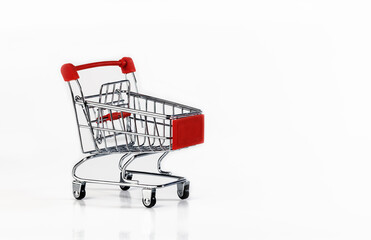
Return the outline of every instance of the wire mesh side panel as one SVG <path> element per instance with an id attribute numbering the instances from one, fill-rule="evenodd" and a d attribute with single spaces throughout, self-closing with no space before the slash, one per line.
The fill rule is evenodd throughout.
<path id="1" fill-rule="evenodd" d="M 98 94 L 88 96 L 84 96 L 80 85 L 80 93 L 73 95 L 76 109 L 76 115 L 79 127 L 80 141 L 82 138 L 82 129 L 89 133 L 90 137 L 90 151 L 84 151 L 84 146 L 86 141 L 82 141 L 83 152 L 141 152 L 155 152 L 170 151 L 172 142 L 172 120 L 165 116 L 182 117 L 194 114 L 200 110 L 165 100 L 141 94 L 131 91 L 129 80 L 120 80 L 122 81 L 112 82 L 101 85 Z"/>
<path id="2" fill-rule="evenodd" d="M 130 85 L 130 81 L 124 80 L 111 83 L 103 84 L 98 95 L 91 96 L 90 99 L 108 106 L 108 108 L 104 107 L 89 107 L 89 111 L 91 120 L 91 125 L 94 130 L 94 138 L 99 151 L 136 152 L 150 152 L 169 151 L 171 148 L 171 120 L 152 117 L 135 113 L 120 111 L 109 110 L 109 106 L 114 106 L 128 108 L 131 110 L 137 110 L 148 111 L 151 103 L 154 109 L 150 112 L 163 114 L 153 101 L 144 101 L 135 97 L 131 96 Z"/>

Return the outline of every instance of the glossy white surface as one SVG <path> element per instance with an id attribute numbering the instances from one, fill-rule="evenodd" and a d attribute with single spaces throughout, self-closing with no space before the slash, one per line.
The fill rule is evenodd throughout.
<path id="1" fill-rule="evenodd" d="M 371 150 L 371 94 L 371 60 L 370 1 L 189 1 L 183 2 L 162 0 L 150 1 L 67 1 L 5 1 L 0 4 L 0 147 L 0 239 L 70 239 L 77 240 L 108 239 L 116 240 L 155 239 L 370 239 L 371 211 Z M 114 60 L 130 55 L 135 63 L 141 92 L 201 108 L 205 113 L 205 144 L 170 154 L 164 161 L 164 169 L 188 177 L 191 182 L 191 195 L 188 201 L 179 201 L 174 188 L 158 190 L 156 208 L 146 209 L 142 206 L 140 191 L 134 189 L 124 194 L 116 187 L 87 185 L 87 198 L 79 202 L 71 196 L 71 168 L 81 157 L 72 106 L 68 90 L 59 72 L 60 66 L 68 61 L 77 64 L 105 60 Z M 80 171 L 87 176 L 117 179 L 117 155 L 103 161 L 93 162 Z M 89 86 L 98 79 L 117 80 L 121 74 L 113 68 L 81 72 L 82 83 Z M 139 168 L 155 169 L 155 159 L 137 162 Z"/>

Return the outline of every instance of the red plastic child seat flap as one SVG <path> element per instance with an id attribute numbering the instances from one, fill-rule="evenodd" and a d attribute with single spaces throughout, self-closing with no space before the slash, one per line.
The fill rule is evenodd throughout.
<path id="1" fill-rule="evenodd" d="M 112 112 L 112 117 L 111 119 L 111 114 L 104 115 L 104 116 L 99 118 L 100 119 L 103 119 L 103 122 L 104 122 L 109 121 L 120 119 L 121 117 L 125 118 L 131 115 L 131 113 L 123 112 L 114 112 L 113 114 Z M 102 121 L 100 120 L 99 123 L 101 123 Z M 98 121 L 98 117 L 97 120 Z"/>
<path id="2" fill-rule="evenodd" d="M 178 119 L 172 120 L 173 128 L 173 142 L 172 149 L 174 150 L 194 145 L 199 144 L 204 142 L 204 114 L 197 115 Z"/>

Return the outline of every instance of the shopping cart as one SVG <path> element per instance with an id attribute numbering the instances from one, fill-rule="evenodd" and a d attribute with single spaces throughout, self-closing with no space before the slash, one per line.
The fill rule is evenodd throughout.
<path id="1" fill-rule="evenodd" d="M 99 62 L 75 66 L 70 63 L 64 64 L 61 69 L 64 80 L 68 83 L 72 98 L 78 129 L 82 152 L 88 155 L 76 164 L 72 170 L 73 180 L 73 194 L 76 199 L 81 200 L 86 196 L 86 183 L 117 185 L 124 191 L 132 187 L 142 188 L 142 201 L 145 207 L 153 207 L 156 203 L 156 189 L 173 185 L 177 185 L 177 193 L 180 199 L 186 199 L 189 195 L 190 182 L 183 177 L 174 175 L 161 169 L 161 162 L 167 154 L 171 151 L 202 143 L 204 139 L 204 116 L 200 110 L 196 108 L 139 93 L 135 76 L 135 67 L 131 58 L 125 57 L 118 61 L 111 61 Z M 123 154 L 118 163 L 120 172 L 119 181 L 113 181 L 83 178 L 76 175 L 77 168 L 87 161 L 95 158 L 109 155 L 115 153 Z M 81 84 L 80 86 L 78 71 L 103 66 L 120 66 L 125 79 L 118 81 L 101 84 L 99 91 L 92 95 L 85 95 Z M 157 153 L 161 153 L 157 163 L 158 173 L 130 170 L 126 168 L 136 159 Z M 140 174 L 171 178 L 173 181 L 160 184 L 149 184 L 133 179 L 133 176 Z M 131 86 L 135 87 L 134 92 Z"/>

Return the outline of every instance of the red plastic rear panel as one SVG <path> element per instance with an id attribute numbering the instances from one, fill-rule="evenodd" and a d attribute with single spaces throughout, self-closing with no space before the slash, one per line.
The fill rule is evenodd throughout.
<path id="1" fill-rule="evenodd" d="M 178 119 L 172 120 L 173 128 L 173 144 L 172 149 L 174 150 L 194 145 L 199 144 L 204 142 L 204 115 L 203 114 Z"/>

